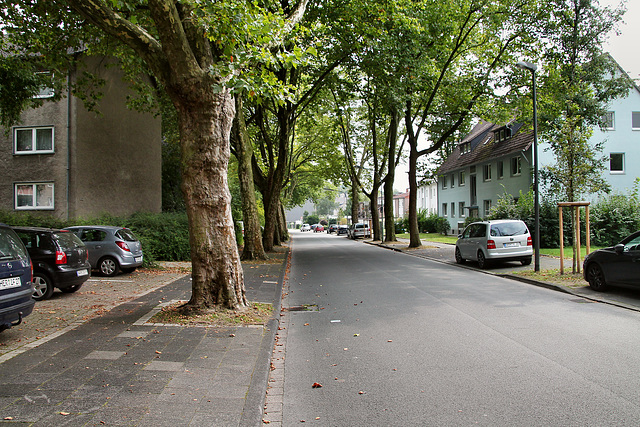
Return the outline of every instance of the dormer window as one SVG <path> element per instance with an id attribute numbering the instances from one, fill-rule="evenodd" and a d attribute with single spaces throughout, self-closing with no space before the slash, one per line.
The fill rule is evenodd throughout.
<path id="1" fill-rule="evenodd" d="M 461 144 L 460 145 L 460 149 L 461 155 L 464 154 L 469 153 L 471 150 L 471 144 L 470 142 L 466 142 Z"/>
<path id="2" fill-rule="evenodd" d="M 504 127 L 494 132 L 494 138 L 496 142 L 500 142 L 504 141 L 508 139 L 512 136 L 511 133 L 511 128 L 507 127 Z"/>

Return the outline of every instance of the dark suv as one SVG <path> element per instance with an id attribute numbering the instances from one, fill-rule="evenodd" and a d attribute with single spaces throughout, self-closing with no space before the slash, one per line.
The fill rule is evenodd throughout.
<path id="1" fill-rule="evenodd" d="M 62 292 L 71 293 L 77 291 L 90 276 L 91 269 L 88 259 L 88 250 L 81 240 L 71 232 L 60 230 L 35 227 L 12 227 L 27 248 L 34 267 L 33 276 L 34 291 L 33 298 L 38 301 L 48 299 L 54 293 L 54 288 L 59 288 Z"/>
<path id="2" fill-rule="evenodd" d="M 26 249 L 14 231 L 4 224 L 0 224 L 0 331 L 4 330 L 21 323 L 22 319 L 31 313 L 35 302 L 32 298 L 32 266 Z"/>

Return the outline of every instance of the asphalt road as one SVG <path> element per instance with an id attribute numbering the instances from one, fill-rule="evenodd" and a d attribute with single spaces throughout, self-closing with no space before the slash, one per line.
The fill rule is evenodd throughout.
<path id="1" fill-rule="evenodd" d="M 326 426 L 418 425 L 422 426 L 467 425 L 637 425 L 640 418 L 640 334 L 640 313 L 542 288 L 388 250 L 324 233 L 293 233 L 292 262 L 283 306 L 291 308 L 283 316 L 286 333 L 281 342 L 284 347 L 282 423 L 286 427 L 303 422 Z"/>

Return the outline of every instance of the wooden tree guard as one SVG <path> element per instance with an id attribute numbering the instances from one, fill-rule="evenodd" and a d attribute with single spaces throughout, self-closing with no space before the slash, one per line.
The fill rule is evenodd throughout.
<path id="1" fill-rule="evenodd" d="M 576 237 L 576 242 L 577 248 L 573 248 L 576 255 L 576 265 L 578 274 L 581 270 L 580 261 L 581 242 L 580 237 L 580 207 L 585 206 L 586 228 L 586 254 L 590 254 L 590 231 L 589 208 L 590 202 L 581 201 L 583 202 L 562 202 L 558 203 L 559 211 L 559 217 L 560 257 L 560 275 L 564 274 L 564 241 L 563 218 L 563 207 L 568 207 L 575 208 L 574 213 L 573 230 Z"/>

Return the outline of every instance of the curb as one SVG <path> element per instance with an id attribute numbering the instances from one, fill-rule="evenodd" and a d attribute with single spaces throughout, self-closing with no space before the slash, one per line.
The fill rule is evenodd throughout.
<path id="1" fill-rule="evenodd" d="M 279 325 L 279 320 L 284 280 L 288 266 L 290 261 L 289 257 L 291 248 L 289 246 L 285 254 L 285 259 L 279 279 L 280 286 L 273 304 L 273 317 L 267 322 L 266 329 L 260 347 L 254 371 L 246 398 L 246 402 L 239 425 L 244 426 L 258 426 L 262 425 L 266 395 L 268 385 L 273 349 Z"/>

